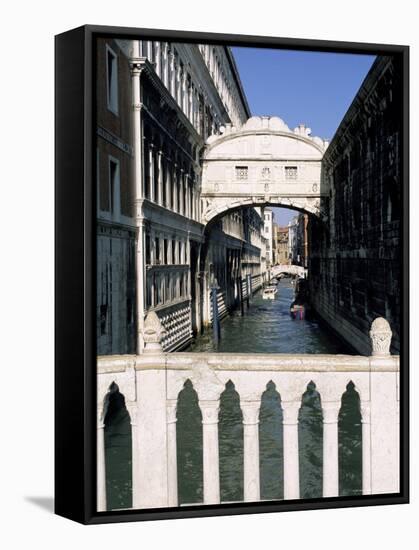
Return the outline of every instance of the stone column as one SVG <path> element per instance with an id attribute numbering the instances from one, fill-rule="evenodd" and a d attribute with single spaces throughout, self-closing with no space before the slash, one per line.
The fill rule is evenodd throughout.
<path id="1" fill-rule="evenodd" d="M 191 81 L 189 88 L 188 89 L 188 104 L 189 102 L 188 111 L 188 117 L 191 123 L 193 124 L 193 86 Z"/>
<path id="2" fill-rule="evenodd" d="M 284 500 L 300 499 L 299 478 L 299 455 L 298 432 L 298 415 L 300 406 L 299 402 L 292 401 L 288 402 L 282 402 L 283 416 L 283 439 L 284 471 Z"/>
<path id="3" fill-rule="evenodd" d="M 162 73 L 161 54 L 161 44 L 159 41 L 155 42 L 155 46 L 156 60 L 155 59 L 156 67 L 156 71 L 159 77 L 162 78 Z"/>
<path id="4" fill-rule="evenodd" d="M 173 168 L 173 179 L 172 184 L 173 190 L 172 188 L 173 194 L 173 210 L 176 212 L 180 211 L 179 210 L 179 206 L 178 185 L 178 180 L 177 165 L 178 164 L 174 163 Z"/>
<path id="5" fill-rule="evenodd" d="M 191 180 L 191 216 L 193 220 L 196 220 L 195 205 L 195 193 L 194 189 L 193 180 Z"/>
<path id="6" fill-rule="evenodd" d="M 137 321 L 137 353 L 141 355 L 143 347 L 143 336 L 145 283 L 145 260 L 144 247 L 145 243 L 144 228 L 144 223 L 142 211 L 142 199 L 144 198 L 143 163 L 144 159 L 143 146 L 142 101 L 141 76 L 143 66 L 140 62 L 140 41 L 133 41 L 133 56 L 130 61 L 132 97 L 133 153 L 133 186 L 135 190 L 135 214 L 137 229 L 136 252 L 136 275 L 137 297 L 136 301 Z"/>
<path id="7" fill-rule="evenodd" d="M 189 183 L 189 175 L 185 172 L 184 176 L 185 186 L 185 216 L 190 219 L 190 209 L 189 192 L 190 188 Z"/>
<path id="8" fill-rule="evenodd" d="M 187 73 L 185 69 L 184 68 L 182 75 L 182 109 L 184 112 L 186 116 L 187 113 L 187 105 L 188 101 L 187 92 Z"/>
<path id="9" fill-rule="evenodd" d="M 163 153 L 160 149 L 158 152 L 158 194 L 157 201 L 159 205 L 163 204 L 162 196 L 163 198 L 163 180 L 162 159 Z"/>
<path id="10" fill-rule="evenodd" d="M 341 405 L 339 401 L 331 401 L 329 402 L 322 402 L 323 422 L 323 497 L 334 497 L 339 496 L 339 474 L 338 451 L 338 416 Z"/>
<path id="11" fill-rule="evenodd" d="M 169 90 L 173 98 L 174 97 L 175 99 L 175 80 L 176 76 L 175 71 L 175 60 L 174 53 L 171 49 L 169 52 Z"/>
<path id="12" fill-rule="evenodd" d="M 176 433 L 177 419 L 176 413 L 177 407 L 177 399 L 171 399 L 167 401 L 167 430 L 168 452 L 168 506 L 178 506 L 178 496 L 177 473 L 177 437 Z"/>
<path id="13" fill-rule="evenodd" d="M 171 191 L 172 191 L 170 186 L 171 176 L 170 177 L 171 171 L 171 166 L 170 159 L 166 157 L 166 179 L 165 183 L 166 189 L 166 202 L 165 206 L 168 208 L 172 208 L 172 200 Z"/>
<path id="14" fill-rule="evenodd" d="M 182 169 L 180 170 L 179 185 L 179 213 L 183 215 L 185 214 L 184 195 L 184 170 Z"/>
<path id="15" fill-rule="evenodd" d="M 163 44 L 163 54 L 162 73 L 162 77 L 164 84 L 167 89 L 169 86 L 169 77 L 168 79 L 169 69 L 168 48 L 168 43 L 166 42 L 164 43 Z"/>
<path id="16" fill-rule="evenodd" d="M 154 171 L 154 144 L 150 142 L 149 147 L 149 156 L 148 160 L 149 164 L 149 198 L 152 202 L 153 201 L 155 200 L 154 191 L 154 180 L 155 176 Z"/>
<path id="17" fill-rule="evenodd" d="M 178 104 L 181 108 L 181 69 L 179 61 L 176 68 L 175 89 L 175 97 Z"/>
<path id="18" fill-rule="evenodd" d="M 371 417 L 370 402 L 361 400 L 362 430 L 362 495 L 371 494 Z"/>
<path id="19" fill-rule="evenodd" d="M 243 414 L 244 440 L 244 501 L 253 502 L 260 500 L 260 482 L 259 459 L 259 415 L 260 401 L 242 401 L 241 406 Z"/>
<path id="20" fill-rule="evenodd" d="M 203 461 L 204 495 L 204 504 L 216 504 L 220 503 L 219 457 L 218 436 L 218 425 L 219 399 L 215 400 L 199 400 L 199 405 L 202 413 L 203 437 Z"/>
<path id="21" fill-rule="evenodd" d="M 98 408 L 97 421 L 97 484 L 96 488 L 97 494 L 97 511 L 102 512 L 107 510 L 106 487 L 106 465 L 105 460 L 104 423 L 102 412 L 102 407 Z"/>

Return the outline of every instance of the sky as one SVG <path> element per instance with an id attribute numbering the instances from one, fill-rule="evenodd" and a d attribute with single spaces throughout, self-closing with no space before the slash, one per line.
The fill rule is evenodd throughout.
<path id="1" fill-rule="evenodd" d="M 312 135 L 330 140 L 333 136 L 376 57 L 368 55 L 314 52 L 235 47 L 232 49 L 252 115 L 279 116 L 293 130 L 300 122 L 312 129 Z M 295 211 L 279 208 L 273 208 L 276 222 L 285 226 L 291 218 L 296 215 Z"/>

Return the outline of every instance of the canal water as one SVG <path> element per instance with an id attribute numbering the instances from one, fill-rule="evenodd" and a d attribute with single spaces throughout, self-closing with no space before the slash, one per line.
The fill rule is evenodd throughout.
<path id="1" fill-rule="evenodd" d="M 290 314 L 289 309 L 294 297 L 294 289 L 291 283 L 291 279 L 282 279 L 278 286 L 278 292 L 274 300 L 263 300 L 261 290 L 255 294 L 250 301 L 250 307 L 244 306 L 244 316 L 238 310 L 221 322 L 221 336 L 218 347 L 214 343 L 211 330 L 197 338 L 187 351 L 196 352 L 222 352 L 303 354 L 326 353 L 336 354 L 349 352 L 342 343 L 331 335 L 317 318 L 307 319 L 293 319 Z"/>
<path id="2" fill-rule="evenodd" d="M 198 337 L 187 351 L 194 352 L 296 353 L 331 353 L 350 353 L 317 319 L 294 319 L 290 316 L 289 307 L 294 298 L 294 291 L 289 279 L 282 279 L 275 300 L 263 300 L 260 291 L 251 298 L 249 310 L 245 305 L 244 316 L 236 311 L 221 323 L 221 337 L 217 347 L 214 343 L 211 332 Z M 178 504 L 196 504 L 203 502 L 202 427 L 202 418 L 197 395 L 189 380 L 179 395 L 177 412 Z M 239 395 L 235 390 L 233 382 L 229 382 L 220 398 L 219 429 L 219 457 L 221 502 L 235 502 L 243 500 L 243 429 Z M 282 416 L 280 388 L 269 382 L 262 397 L 259 420 L 261 500 L 283 499 L 283 445 Z M 300 498 L 317 498 L 322 496 L 323 435 L 321 397 L 311 382 L 302 396 L 299 417 L 299 446 Z M 105 421 L 108 508 L 131 508 L 131 441 L 129 417 L 125 407 L 110 407 L 110 415 Z M 343 397 L 339 418 L 339 495 L 361 495 L 362 462 L 361 419 L 358 394 L 350 383 Z M 121 403 L 121 399 L 115 395 L 115 402 Z"/>

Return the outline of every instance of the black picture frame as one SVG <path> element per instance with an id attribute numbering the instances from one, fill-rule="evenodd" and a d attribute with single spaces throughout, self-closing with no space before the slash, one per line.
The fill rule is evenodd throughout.
<path id="1" fill-rule="evenodd" d="M 409 217 L 409 46 L 266 37 L 86 25 L 56 36 L 55 45 L 55 288 L 55 511 L 58 515 L 86 524 L 272 512 L 407 503 L 409 499 Z M 105 512 L 96 513 L 96 447 L 96 426 L 95 269 L 95 203 L 93 179 L 94 121 L 95 115 L 94 46 L 96 37 L 117 37 L 134 38 L 140 35 L 145 38 L 194 43 L 202 43 L 329 52 L 366 53 L 398 56 L 401 60 L 403 73 L 403 168 L 402 205 L 403 211 L 402 236 L 401 340 L 400 411 L 401 440 L 400 451 L 400 493 L 396 494 L 272 502 L 229 504 Z"/>

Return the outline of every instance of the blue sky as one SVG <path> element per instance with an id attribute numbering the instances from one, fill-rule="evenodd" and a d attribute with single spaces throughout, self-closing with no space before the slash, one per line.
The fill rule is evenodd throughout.
<path id="1" fill-rule="evenodd" d="M 294 51 L 233 47 L 233 52 L 252 115 L 278 115 L 292 129 L 302 122 L 312 129 L 312 135 L 330 140 L 351 103 L 375 58 L 369 55 Z M 274 208 L 276 222 L 284 226 L 295 214 L 294 211 Z"/>

